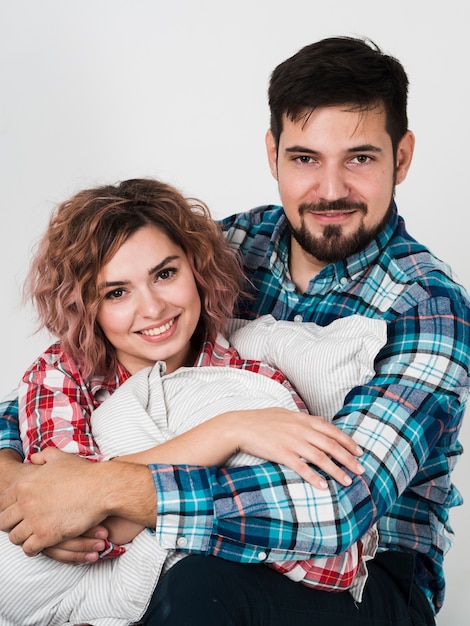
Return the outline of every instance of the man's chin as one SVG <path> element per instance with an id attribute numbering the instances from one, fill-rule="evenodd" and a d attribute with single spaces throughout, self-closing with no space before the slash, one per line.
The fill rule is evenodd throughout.
<path id="1" fill-rule="evenodd" d="M 341 226 L 329 225 L 323 231 L 322 236 L 317 236 L 313 235 L 304 228 L 292 230 L 293 237 L 302 248 L 304 250 L 318 261 L 322 263 L 333 263 L 341 261 L 365 248 L 374 238 L 375 234 L 369 233 L 363 227 L 351 235 L 344 234 Z"/>

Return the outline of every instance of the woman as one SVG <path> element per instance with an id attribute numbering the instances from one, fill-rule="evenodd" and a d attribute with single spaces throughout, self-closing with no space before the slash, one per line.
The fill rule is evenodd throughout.
<path id="1" fill-rule="evenodd" d="M 321 489 L 324 481 L 305 461 L 313 463 L 346 485 L 350 479 L 327 455 L 359 474 L 356 443 L 333 426 L 306 413 L 305 406 L 281 372 L 260 362 L 243 360 L 221 337 L 240 289 L 241 273 L 236 259 L 203 204 L 184 199 L 174 188 L 153 180 L 139 179 L 80 192 L 58 207 L 38 248 L 27 282 L 27 292 L 35 302 L 41 324 L 59 339 L 26 371 L 19 388 L 21 433 L 26 457 L 50 445 L 98 461 L 106 459 L 93 438 L 90 415 L 133 375 L 162 362 L 168 376 L 183 367 L 216 366 L 264 375 L 286 399 L 284 408 L 226 410 L 166 443 L 112 461 L 150 462 L 205 465 L 222 464 L 237 450 L 289 466 Z M 3 560 L 10 564 L 3 589 L 0 612 L 5 624 L 63 624 L 67 619 L 102 624 L 128 623 L 141 617 L 160 572 L 161 547 L 149 543 L 150 533 L 125 520 L 109 519 L 107 525 L 114 544 L 133 542 L 125 550 L 110 544 L 105 556 L 123 555 L 87 566 L 75 567 L 40 557 L 30 560 L 1 534 Z M 147 586 L 133 579 L 137 560 Z M 350 579 L 360 560 L 356 551 L 354 566 L 347 571 Z M 48 580 L 47 591 L 37 585 L 41 580 Z M 332 453 L 330 441 L 337 443 Z"/>

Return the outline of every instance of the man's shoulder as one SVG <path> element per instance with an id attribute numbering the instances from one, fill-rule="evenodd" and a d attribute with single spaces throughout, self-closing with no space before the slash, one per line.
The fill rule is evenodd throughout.
<path id="1" fill-rule="evenodd" d="M 468 299 L 468 295 L 450 265 L 438 257 L 427 247 L 412 237 L 404 229 L 394 235 L 390 241 L 388 252 L 395 265 L 407 278 L 410 282 L 420 284 L 428 289 L 433 290 L 440 287 L 461 293 L 464 299 Z"/>
<path id="2" fill-rule="evenodd" d="M 274 227 L 279 221 L 284 214 L 282 206 L 272 205 L 262 205 L 245 212 L 238 213 L 219 220 L 220 225 L 225 233 L 239 229 L 256 231 L 265 228 L 271 232 Z"/>

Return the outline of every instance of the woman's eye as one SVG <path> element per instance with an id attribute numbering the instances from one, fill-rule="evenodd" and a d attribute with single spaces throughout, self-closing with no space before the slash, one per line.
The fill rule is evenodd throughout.
<path id="1" fill-rule="evenodd" d="M 160 280 L 164 281 L 169 279 L 169 278 L 173 277 L 176 272 L 176 269 L 172 268 L 166 268 L 163 270 L 159 271 L 157 275 L 156 276 L 156 281 Z"/>
<path id="2" fill-rule="evenodd" d="M 122 297 L 124 293 L 124 290 L 120 288 L 114 290 L 109 292 L 105 295 L 105 299 L 118 299 Z"/>

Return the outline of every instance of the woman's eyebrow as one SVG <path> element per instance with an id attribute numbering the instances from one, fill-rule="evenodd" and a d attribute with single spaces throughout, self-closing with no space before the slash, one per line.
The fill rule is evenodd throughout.
<path id="1" fill-rule="evenodd" d="M 152 268 L 148 271 L 148 274 L 151 275 L 157 272 L 167 265 L 167 264 L 179 259 L 181 257 L 178 255 L 170 255 L 164 259 L 158 264 Z"/>
<path id="2" fill-rule="evenodd" d="M 152 275 L 159 271 L 167 265 L 172 262 L 181 258 L 179 255 L 170 255 L 164 259 L 159 263 L 153 267 L 148 270 L 148 276 Z M 130 284 L 130 280 L 122 280 L 118 281 L 109 281 L 103 282 L 98 285 L 98 290 L 106 289 L 114 287 L 121 287 Z"/>

